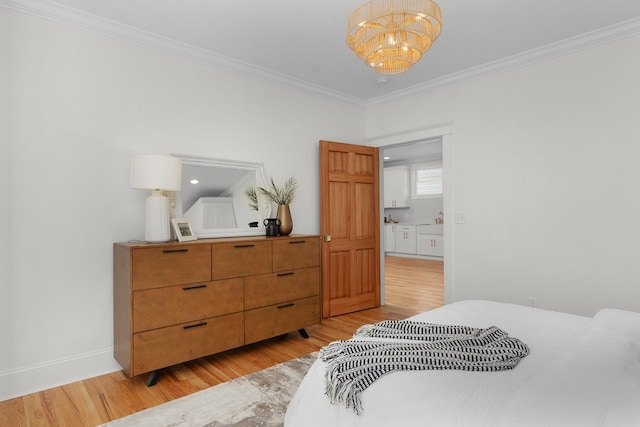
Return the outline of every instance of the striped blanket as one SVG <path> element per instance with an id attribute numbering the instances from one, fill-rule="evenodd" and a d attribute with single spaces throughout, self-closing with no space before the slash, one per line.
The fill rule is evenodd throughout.
<path id="1" fill-rule="evenodd" d="M 354 335 L 355 339 L 332 342 L 320 351 L 320 357 L 327 364 L 325 393 L 332 403 L 343 402 L 347 408 L 352 408 L 357 415 L 363 410 L 359 394 L 384 374 L 396 371 L 454 369 L 472 371 L 500 371 L 514 368 L 529 352 L 528 346 L 495 326 L 486 329 L 408 321 L 389 320 L 359 328 Z"/>

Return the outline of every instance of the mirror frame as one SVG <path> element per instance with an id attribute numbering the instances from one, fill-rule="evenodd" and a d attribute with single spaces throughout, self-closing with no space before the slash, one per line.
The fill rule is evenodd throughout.
<path id="1" fill-rule="evenodd" d="M 263 186 L 266 181 L 265 177 L 263 163 L 258 163 L 214 158 L 210 158 L 177 154 L 171 154 L 181 159 L 183 166 L 187 165 L 233 169 L 237 169 L 249 171 L 254 171 L 256 176 L 256 186 Z M 258 220 L 258 227 L 219 228 L 213 229 L 202 229 L 193 224 L 194 231 L 198 238 L 210 238 L 233 237 L 252 236 L 265 235 L 264 225 Z M 183 213 L 181 194 L 178 190 L 175 194 L 175 217 L 182 217 Z"/>

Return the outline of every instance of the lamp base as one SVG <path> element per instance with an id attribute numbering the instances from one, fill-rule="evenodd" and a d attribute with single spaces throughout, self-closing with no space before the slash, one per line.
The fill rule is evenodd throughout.
<path id="1" fill-rule="evenodd" d="M 161 243 L 168 242 L 171 237 L 169 207 L 168 198 L 164 196 L 162 192 L 158 190 L 153 190 L 150 196 L 147 197 L 145 203 L 145 241 L 149 243 Z"/>

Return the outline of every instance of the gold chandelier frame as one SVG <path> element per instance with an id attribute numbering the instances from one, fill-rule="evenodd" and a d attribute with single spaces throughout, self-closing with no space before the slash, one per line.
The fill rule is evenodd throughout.
<path id="1" fill-rule="evenodd" d="M 440 34 L 442 26 L 441 10 L 437 3 L 431 0 L 372 0 L 358 7 L 349 17 L 348 24 L 347 45 L 362 59 L 371 67 L 381 74 L 396 74 L 404 72 L 411 68 L 433 44 Z"/>

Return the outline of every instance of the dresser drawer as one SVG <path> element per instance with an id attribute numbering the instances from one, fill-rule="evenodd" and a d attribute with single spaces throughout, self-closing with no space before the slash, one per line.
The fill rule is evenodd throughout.
<path id="1" fill-rule="evenodd" d="M 219 244 L 212 245 L 212 258 L 213 268 L 212 275 L 215 280 L 220 279 L 250 275 L 267 273 L 271 272 L 272 262 L 272 247 L 271 242 L 259 241 L 239 241 L 239 242 Z"/>
<path id="2" fill-rule="evenodd" d="M 283 272 L 253 276 L 245 277 L 245 309 L 251 309 L 269 305 L 277 304 L 283 301 L 288 301 L 318 295 L 320 283 L 320 271 L 319 267 L 308 268 Z"/>
<path id="3" fill-rule="evenodd" d="M 252 343 L 303 328 L 320 322 L 320 310 L 319 297 L 317 296 L 247 311 L 245 313 L 245 344 Z"/>
<path id="4" fill-rule="evenodd" d="M 132 376 L 162 368 L 241 346 L 243 345 L 243 313 L 237 313 L 219 317 L 204 319 L 203 321 L 169 327 L 138 333 L 133 335 L 134 347 Z"/>
<path id="5" fill-rule="evenodd" d="M 285 240 L 273 241 L 273 270 L 278 271 L 295 269 L 318 266 L 320 263 L 320 240 L 317 236 L 315 237 L 293 238 Z"/>
<path id="6" fill-rule="evenodd" d="M 133 332 L 139 332 L 192 321 L 243 311 L 244 307 L 243 294 L 243 278 L 231 279 L 137 291 L 133 292 Z"/>
<path id="7" fill-rule="evenodd" d="M 152 247 L 136 248 L 132 250 L 132 288 L 135 290 L 211 281 L 211 245 L 172 245 L 163 247 Z"/>

